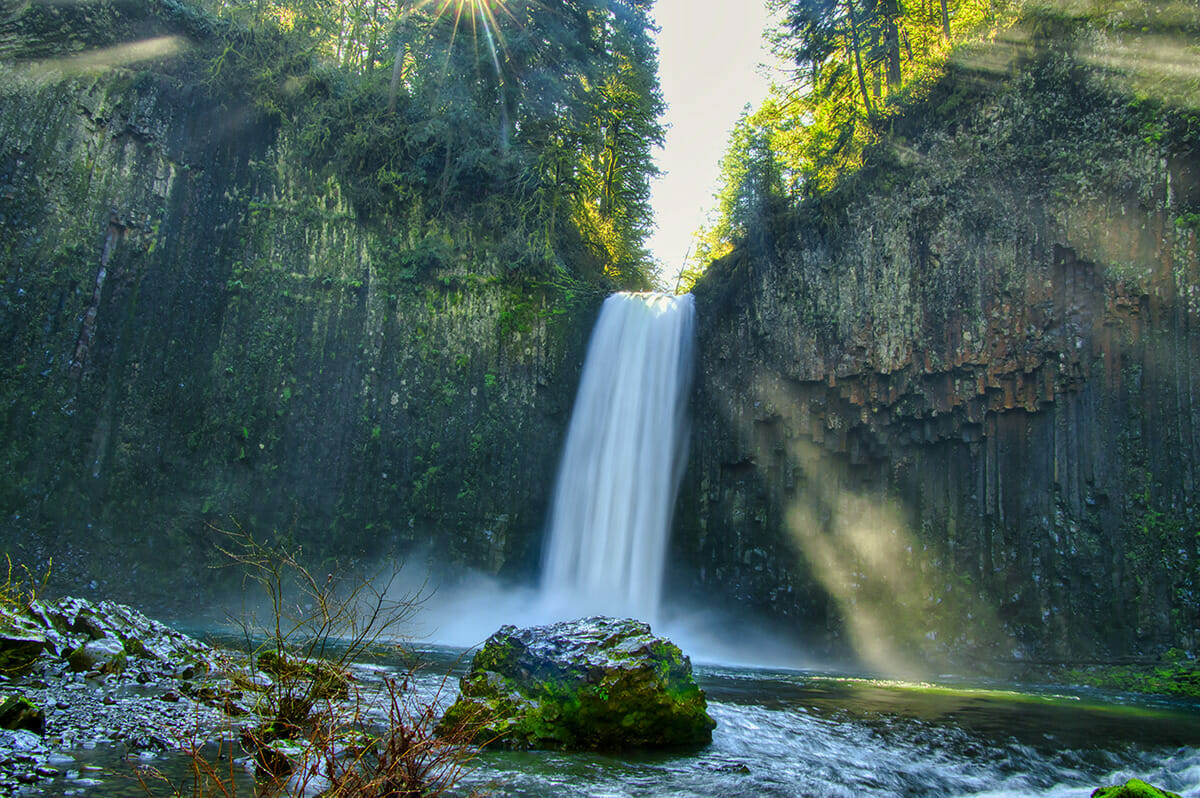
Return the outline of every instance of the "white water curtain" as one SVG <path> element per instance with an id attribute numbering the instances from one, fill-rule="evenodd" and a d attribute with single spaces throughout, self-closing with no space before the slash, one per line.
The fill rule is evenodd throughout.
<path id="1" fill-rule="evenodd" d="M 693 371 L 695 327 L 694 297 L 644 293 L 617 293 L 606 299 L 591 339 L 557 477 L 549 521 L 549 542 L 544 562 L 542 594 L 548 612 L 563 618 L 600 613 L 656 621 L 672 512 L 686 457 L 688 438 L 687 404 Z"/>

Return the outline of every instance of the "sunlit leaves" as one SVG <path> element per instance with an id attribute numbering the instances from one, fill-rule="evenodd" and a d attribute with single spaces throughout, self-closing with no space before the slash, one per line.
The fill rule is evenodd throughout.
<path id="1" fill-rule="evenodd" d="M 733 133 L 723 162 L 713 218 L 697 234 L 698 241 L 686 267 L 686 275 L 698 276 L 712 259 L 722 256 L 785 202 L 826 192 L 860 166 L 864 152 L 886 126 L 887 119 L 908 102 L 918 99 L 939 76 L 953 44 L 987 35 L 1007 21 L 1008 0 L 784 0 L 776 0 L 780 26 L 771 37 L 776 52 L 794 67 L 790 81 L 775 86 L 762 107 L 745 116 Z"/>
<path id="2" fill-rule="evenodd" d="M 259 105 L 302 126 L 298 134 L 318 169 L 338 173 L 360 213 L 377 217 L 452 214 L 502 228 L 505 238 L 524 238 L 523 254 L 532 260 L 642 287 L 651 266 L 643 243 L 650 229 L 649 180 L 656 173 L 650 150 L 662 141 L 660 92 L 649 0 L 254 0 L 244 3 L 219 2 L 211 8 L 253 32 L 250 41 L 271 41 L 273 46 L 237 49 L 235 61 L 251 78 L 248 89 Z M 286 98 L 275 87 L 295 84 L 301 89 Z M 220 79 L 231 79 L 222 61 Z"/>

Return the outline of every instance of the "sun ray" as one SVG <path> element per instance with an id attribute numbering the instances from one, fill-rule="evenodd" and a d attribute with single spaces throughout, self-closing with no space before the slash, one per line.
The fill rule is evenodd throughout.
<path id="1" fill-rule="evenodd" d="M 498 80 L 505 83 L 501 54 L 507 54 L 507 46 L 499 13 L 507 16 L 513 23 L 520 24 L 519 20 L 504 0 L 427 0 L 421 5 L 433 5 L 432 21 L 435 25 L 444 19 L 449 21 L 451 26 L 449 45 L 444 67 L 448 69 L 450 54 L 460 35 L 470 35 L 477 53 L 482 39 Z"/>

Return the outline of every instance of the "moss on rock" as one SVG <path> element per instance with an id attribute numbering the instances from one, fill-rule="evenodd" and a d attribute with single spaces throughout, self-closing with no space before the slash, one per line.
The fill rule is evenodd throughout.
<path id="1" fill-rule="evenodd" d="M 689 659 L 672 642 L 652 635 L 648 625 L 638 621 L 596 617 L 526 629 L 504 626 L 476 653 L 471 670 L 460 682 L 461 697 L 447 710 L 441 725 L 442 730 L 473 727 L 476 742 L 518 748 L 544 748 L 574 750 L 614 750 L 626 748 L 706 744 L 716 723 L 708 714 L 705 694 L 694 682 Z"/>
<path id="2" fill-rule="evenodd" d="M 45 711 L 23 695 L 10 695 L 0 698 L 0 728 L 11 730 L 28 730 L 40 735 L 45 731 Z"/>
<path id="3" fill-rule="evenodd" d="M 128 661 L 128 657 L 121 642 L 111 637 L 88 641 L 76 649 L 66 658 L 73 671 L 97 671 L 110 674 L 119 673 L 125 669 Z"/>
<path id="4" fill-rule="evenodd" d="M 1182 798 L 1176 793 L 1163 790 L 1139 779 L 1131 779 L 1123 785 L 1119 785 L 1096 789 L 1092 794 L 1092 798 Z"/>
<path id="5" fill-rule="evenodd" d="M 302 657 L 266 650 L 257 654 L 257 667 L 286 684 L 294 684 L 298 681 L 308 682 L 311 686 L 305 691 L 313 700 L 346 698 L 349 693 L 349 677 L 347 673 L 331 663 L 319 660 L 310 660 Z"/>

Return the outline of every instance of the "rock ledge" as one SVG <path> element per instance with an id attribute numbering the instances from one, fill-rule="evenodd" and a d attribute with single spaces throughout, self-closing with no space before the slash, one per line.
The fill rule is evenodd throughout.
<path id="1" fill-rule="evenodd" d="M 475 742 L 518 748 L 542 748 L 572 750 L 616 750 L 626 748 L 698 745 L 710 743 L 715 721 L 708 715 L 706 697 L 693 678 L 690 660 L 670 641 L 652 634 L 649 625 L 640 621 L 595 617 L 524 629 L 506 625 L 489 638 L 473 659 L 471 670 L 460 682 L 460 696 L 443 717 L 442 730 L 465 726 L 475 729 Z"/>

